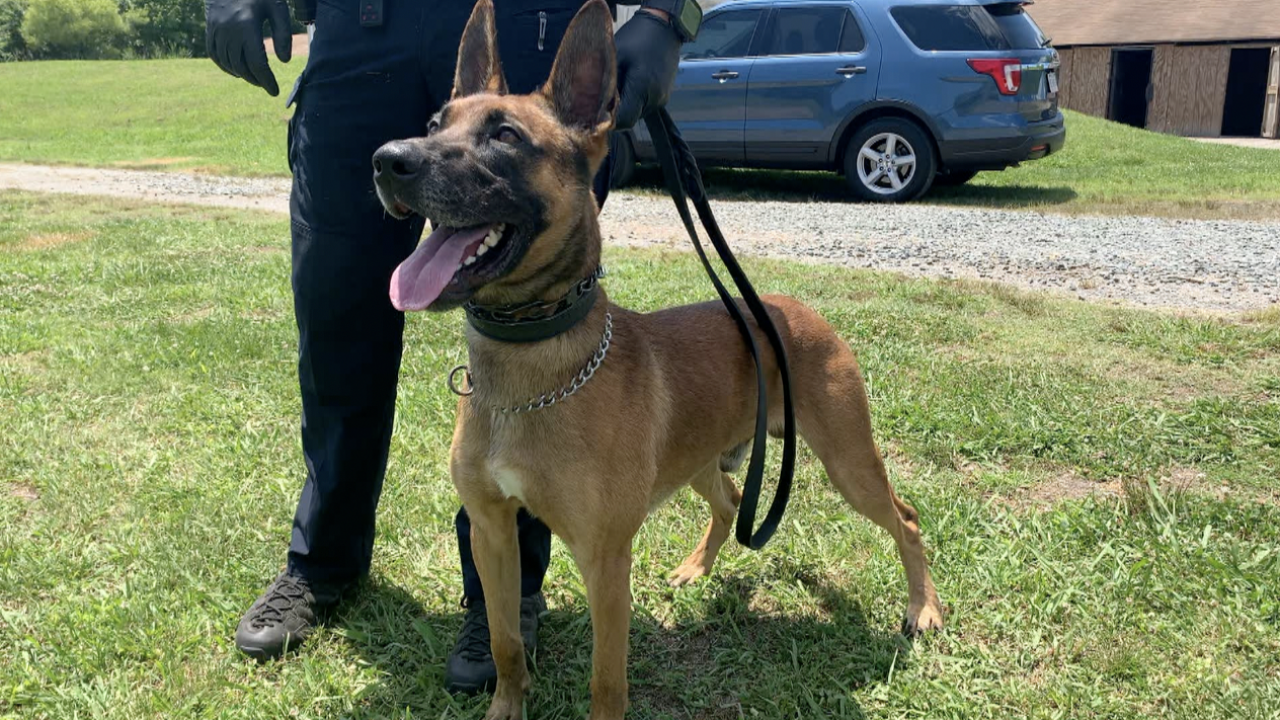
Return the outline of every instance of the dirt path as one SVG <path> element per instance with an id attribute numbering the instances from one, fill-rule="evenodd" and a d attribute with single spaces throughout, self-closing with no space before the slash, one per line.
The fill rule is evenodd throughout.
<path id="1" fill-rule="evenodd" d="M 1087 217 L 917 204 L 890 206 L 848 202 L 774 201 L 716 201 L 717 216 L 736 250 L 743 254 L 900 272 L 910 276 L 983 279 L 1095 301 L 1216 312 L 1234 312 L 1264 308 L 1280 302 L 1280 224 L 1233 221 L 1204 221 L 1133 217 Z M 205 205 L 288 213 L 290 183 L 286 178 L 247 179 L 163 172 L 57 167 L 0 163 L 0 189 L 110 196 L 155 202 Z M 621 192 L 614 194 L 600 220 L 606 241 L 615 245 L 690 249 L 669 199 Z"/>
<path id="2" fill-rule="evenodd" d="M 1217 138 L 1189 138 L 1198 142 L 1213 144 L 1228 145 L 1258 149 L 1266 149 L 1280 151 L 1280 139 L 1252 138 L 1219 137 Z"/>
<path id="3" fill-rule="evenodd" d="M 52 193 L 107 196 L 142 200 L 160 203 L 175 203 L 262 210 L 288 214 L 290 180 L 233 178 L 176 173 L 0 163 L 0 188 Z"/>

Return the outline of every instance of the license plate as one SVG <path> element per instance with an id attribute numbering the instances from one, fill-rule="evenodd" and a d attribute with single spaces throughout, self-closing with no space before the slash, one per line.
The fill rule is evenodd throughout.
<path id="1" fill-rule="evenodd" d="M 1053 70 L 1047 71 L 1048 90 L 1050 94 L 1057 94 L 1059 90 L 1057 72 Z"/>

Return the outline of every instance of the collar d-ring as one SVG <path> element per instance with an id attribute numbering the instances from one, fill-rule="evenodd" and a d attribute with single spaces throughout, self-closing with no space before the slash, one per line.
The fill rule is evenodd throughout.
<path id="1" fill-rule="evenodd" d="M 455 366 L 448 375 L 447 382 L 448 388 L 455 394 L 463 397 L 470 396 L 474 391 L 474 386 L 469 368 L 466 364 Z M 457 376 L 461 370 L 466 389 L 458 387 L 457 380 Z"/>

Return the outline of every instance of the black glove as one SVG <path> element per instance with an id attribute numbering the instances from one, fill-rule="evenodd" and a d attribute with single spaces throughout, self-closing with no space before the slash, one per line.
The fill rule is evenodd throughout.
<path id="1" fill-rule="evenodd" d="M 276 55 L 283 63 L 291 60 L 292 38 L 288 0 L 206 0 L 206 46 L 209 57 L 225 72 L 264 89 L 273 97 L 279 95 L 279 88 L 275 77 L 270 68 L 264 46 L 263 23 L 269 20 Z"/>
<path id="2" fill-rule="evenodd" d="M 620 99 L 616 123 L 617 129 L 629 129 L 644 117 L 666 105 L 678 70 L 681 41 L 670 21 L 662 19 L 642 9 L 622 26 L 615 35 Z"/>

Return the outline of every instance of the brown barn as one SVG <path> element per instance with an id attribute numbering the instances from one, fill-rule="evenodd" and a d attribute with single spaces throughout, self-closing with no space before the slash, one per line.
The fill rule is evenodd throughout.
<path id="1" fill-rule="evenodd" d="M 1061 54 L 1060 104 L 1074 110 L 1165 133 L 1194 136 L 1280 137 L 1280 107 L 1276 104 L 1280 82 L 1280 0 L 1038 0 L 1028 10 Z"/>

